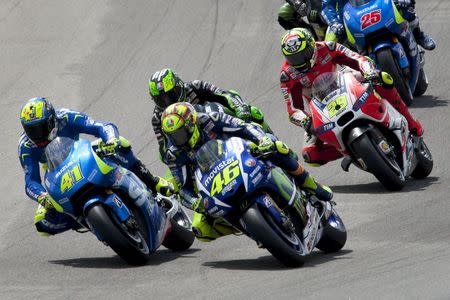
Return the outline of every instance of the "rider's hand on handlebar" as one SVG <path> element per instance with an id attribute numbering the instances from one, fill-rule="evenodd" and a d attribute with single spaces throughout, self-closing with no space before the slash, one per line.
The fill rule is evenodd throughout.
<path id="1" fill-rule="evenodd" d="M 174 193 L 174 188 L 172 184 L 172 183 L 161 177 L 158 177 L 158 181 L 155 188 L 156 188 L 156 191 L 164 196 L 169 197 L 173 195 Z"/>
<path id="2" fill-rule="evenodd" d="M 362 74 L 365 80 L 369 82 L 376 83 L 380 81 L 380 77 L 379 72 L 375 69 L 370 69 Z"/>
<path id="3" fill-rule="evenodd" d="M 205 211 L 206 211 L 204 206 L 203 199 L 200 197 L 198 197 L 193 203 L 191 207 L 191 209 L 198 213 L 205 213 Z"/>
<path id="4" fill-rule="evenodd" d="M 294 0 L 293 3 L 293 7 L 296 12 L 302 17 L 307 16 L 308 14 L 308 7 L 307 3 L 303 0 Z"/>
<path id="5" fill-rule="evenodd" d="M 300 122 L 301 127 L 310 135 L 312 135 L 313 134 L 312 121 L 310 117 L 306 116 Z"/>
<path id="6" fill-rule="evenodd" d="M 332 23 L 329 27 L 330 27 L 330 31 L 334 33 L 338 37 L 343 35 L 344 33 L 344 28 L 343 24 L 342 24 L 338 22 L 334 22 L 336 23 Z"/>
<path id="7" fill-rule="evenodd" d="M 112 138 L 105 143 L 101 142 L 99 143 L 98 148 L 102 154 L 107 155 L 116 153 L 121 144 L 119 138 Z"/>
<path id="8" fill-rule="evenodd" d="M 268 136 L 264 136 L 259 142 L 258 146 L 257 147 L 258 151 L 262 153 L 273 151 L 275 147 L 275 145 L 271 138 Z"/>
<path id="9" fill-rule="evenodd" d="M 52 198 L 48 193 L 42 193 L 37 199 L 38 203 L 44 207 L 46 209 L 53 208 L 53 206 L 51 202 Z"/>
<path id="10" fill-rule="evenodd" d="M 406 8 L 410 6 L 411 6 L 411 0 L 397 0 L 393 1 L 395 2 L 397 7 L 402 8 Z"/>

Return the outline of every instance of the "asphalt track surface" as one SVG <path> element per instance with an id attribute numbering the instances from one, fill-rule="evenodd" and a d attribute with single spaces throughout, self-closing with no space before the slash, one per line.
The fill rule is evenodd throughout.
<path id="1" fill-rule="evenodd" d="M 450 0 L 417 1 L 423 28 L 437 39 L 439 47 L 426 57 L 430 86 L 426 95 L 415 100 L 411 109 L 426 128 L 425 138 L 434 156 L 435 167 L 429 178 L 419 181 L 409 181 L 402 192 L 387 193 L 373 177 L 354 168 L 345 174 L 337 162 L 311 171 L 319 180 L 330 185 L 336 193 L 337 208 L 348 229 L 348 241 L 341 253 L 326 255 L 315 251 L 302 269 L 285 269 L 267 252 L 245 237 L 226 237 L 209 244 L 195 243 L 189 252 L 173 253 L 162 247 L 145 267 L 132 268 L 126 265 L 108 248 L 99 243 L 93 235 L 70 232 L 51 238 L 39 238 L 32 223 L 36 205 L 24 195 L 22 172 L 18 163 L 16 146 L 21 131 L 18 115 L 21 104 L 31 96 L 46 95 L 58 106 L 85 111 L 98 120 L 112 120 L 132 142 L 137 153 L 153 171 L 161 174 L 165 171 L 156 154 L 156 142 L 150 124 L 152 105 L 149 101 L 146 83 L 152 72 L 167 66 L 175 68 L 186 80 L 206 79 L 221 87 L 237 89 L 246 100 L 261 107 L 277 134 L 297 151 L 302 144 L 302 132 L 288 122 L 283 101 L 278 86 L 278 74 L 280 65 L 279 40 L 282 31 L 276 23 L 276 13 L 281 1 L 243 0 L 210 1 L 206 0 L 174 1 L 96 1 L 2 0 L 0 7 L 0 59 L 1 141 L 0 148 L 2 177 L 0 184 L 2 193 L 0 231 L 0 299 L 26 299 L 35 298 L 68 299 L 96 298 L 101 299 L 161 298 L 238 299 L 330 299 L 450 299 L 450 269 L 449 134 L 450 130 L 449 87 L 449 33 Z"/>

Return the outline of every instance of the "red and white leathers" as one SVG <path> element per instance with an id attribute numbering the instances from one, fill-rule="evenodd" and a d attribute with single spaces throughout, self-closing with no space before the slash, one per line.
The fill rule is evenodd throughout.
<path id="1" fill-rule="evenodd" d="M 374 65 L 367 58 L 352 51 L 339 43 L 329 42 L 315 42 L 316 50 L 314 54 L 315 58 L 315 63 L 308 72 L 301 73 L 291 66 L 285 61 L 282 66 L 280 77 L 280 87 L 287 106 L 287 110 L 290 121 L 296 125 L 306 129 L 310 121 L 309 101 L 311 100 L 311 90 L 312 84 L 317 76 L 326 72 L 334 72 L 338 66 L 346 66 L 363 74 L 369 73 L 375 69 Z M 330 145 L 325 144 L 314 136 L 305 133 L 304 147 L 302 150 L 302 154 L 306 162 L 314 164 L 323 164 L 341 157 L 341 153 Z M 377 93 L 388 101 L 407 119 L 410 130 L 414 130 L 420 136 L 423 131 L 420 123 L 412 117 L 395 88 L 392 81 L 390 82 L 381 76 L 382 81 L 382 85 L 376 85 L 375 89 Z M 356 76 L 357 78 L 362 80 L 362 76 Z"/>

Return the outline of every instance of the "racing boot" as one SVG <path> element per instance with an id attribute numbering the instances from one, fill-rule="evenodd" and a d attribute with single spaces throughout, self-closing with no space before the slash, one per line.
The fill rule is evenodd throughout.
<path id="1" fill-rule="evenodd" d="M 224 223 L 222 220 L 213 218 L 202 213 L 194 212 L 192 225 L 192 229 L 197 239 L 202 242 L 209 242 L 214 240 L 220 237 L 231 234 L 235 232 L 234 228 Z"/>
<path id="2" fill-rule="evenodd" d="M 408 123 L 408 127 L 410 131 L 414 134 L 418 136 L 422 136 L 423 130 L 421 123 L 410 114 L 408 108 L 402 100 L 395 87 L 387 88 L 384 86 L 376 86 L 375 89 L 380 95 L 380 96 L 389 101 L 392 106 L 399 112 L 404 116 Z M 383 78 L 386 73 L 383 72 Z"/>
<path id="3" fill-rule="evenodd" d="M 426 34 L 422 31 L 421 30 L 419 26 L 417 26 L 413 31 L 414 36 L 418 44 L 427 50 L 434 50 L 436 46 L 436 44 L 434 40 L 430 36 Z"/>
<path id="4" fill-rule="evenodd" d="M 333 193 L 331 189 L 326 186 L 316 182 L 312 176 L 305 170 L 303 166 L 299 164 L 298 170 L 291 171 L 289 172 L 294 178 L 297 185 L 301 188 L 309 192 L 314 195 L 320 200 L 326 201 L 330 201 L 333 197 Z"/>
<path id="5" fill-rule="evenodd" d="M 35 213 L 34 220 L 34 224 L 36 227 L 37 232 L 39 236 L 48 237 L 74 228 L 76 222 L 72 218 L 67 215 L 58 212 L 53 208 L 47 208 L 41 205 L 39 205 Z"/>
<path id="6" fill-rule="evenodd" d="M 134 173 L 138 178 L 144 182 L 144 183 L 154 194 L 159 193 L 165 196 L 171 196 L 174 192 L 173 185 L 162 177 L 152 175 L 145 165 L 137 158 L 133 166 L 130 167 L 130 171 Z"/>

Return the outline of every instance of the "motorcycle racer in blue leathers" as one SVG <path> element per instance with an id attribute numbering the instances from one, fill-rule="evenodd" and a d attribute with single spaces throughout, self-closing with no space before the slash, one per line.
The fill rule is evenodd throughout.
<path id="1" fill-rule="evenodd" d="M 345 36 L 345 32 L 343 22 L 343 16 L 342 16 L 345 5 L 349 0 L 326 0 L 322 0 L 322 17 L 328 25 L 327 33 L 325 39 L 327 41 L 335 41 L 333 42 L 342 41 Z M 415 8 L 416 0 L 393 0 L 405 20 L 407 20 L 410 24 L 411 29 L 418 44 L 427 50 L 433 50 L 436 46 L 436 44 L 432 38 L 420 30 L 419 21 Z M 350 0 L 361 5 L 369 2 L 371 0 Z"/>
<path id="2" fill-rule="evenodd" d="M 135 157 L 127 140 L 119 136 L 118 129 L 114 124 L 95 121 L 83 113 L 65 109 L 54 109 L 51 103 L 43 97 L 29 99 L 21 110 L 20 117 L 24 132 L 21 136 L 18 148 L 19 159 L 25 175 L 25 191 L 28 196 L 39 203 L 35 216 L 35 225 L 39 234 L 45 236 L 55 234 L 76 227 L 76 222 L 68 216 L 57 212 L 52 208 L 50 196 L 42 184 L 40 173 L 40 162 L 46 168 L 45 148 L 55 137 L 67 137 L 77 140 L 80 134 L 86 134 L 101 138 L 98 146 L 103 153 L 115 154 L 120 158 L 118 162 L 129 169 L 117 168 L 125 173 L 127 178 L 120 183 L 111 181 L 111 185 L 127 192 L 133 199 L 146 196 L 146 189 L 138 188 L 139 192 L 130 193 L 130 187 L 143 187 L 142 182 L 155 193 L 159 192 L 167 196 L 171 194 L 172 190 L 171 184 L 162 178 L 152 175 L 139 159 Z"/>
<path id="3" fill-rule="evenodd" d="M 221 112 L 212 112 L 206 113 L 198 112 L 191 103 L 181 102 L 169 106 L 165 109 L 161 117 L 162 131 L 168 140 L 167 155 L 167 163 L 177 184 L 181 189 L 179 193 L 182 198 L 182 204 L 191 209 L 195 210 L 192 227 L 197 237 L 202 241 L 210 241 L 224 235 L 232 233 L 232 229 L 222 226 L 201 212 L 201 200 L 195 191 L 195 186 L 193 176 L 195 165 L 194 157 L 197 150 L 205 143 L 212 139 L 224 139 L 234 136 L 240 137 L 250 141 L 249 145 L 253 145 L 256 150 L 263 152 L 271 151 L 272 154 L 268 157 L 273 163 L 282 168 L 292 175 L 298 186 L 313 193 L 320 199 L 327 201 L 331 200 L 333 193 L 328 187 L 318 184 L 299 163 L 295 154 L 283 142 L 279 141 L 271 134 L 267 134 L 257 126 Z"/>

